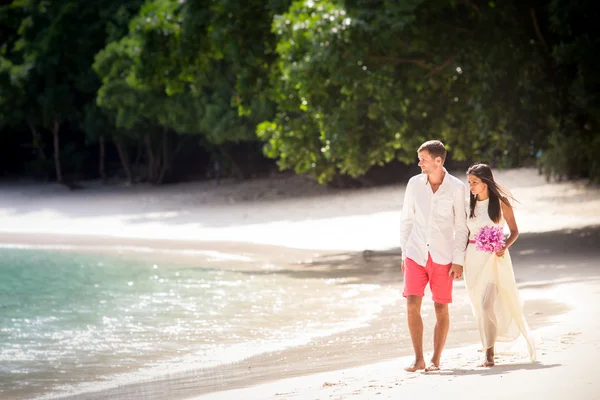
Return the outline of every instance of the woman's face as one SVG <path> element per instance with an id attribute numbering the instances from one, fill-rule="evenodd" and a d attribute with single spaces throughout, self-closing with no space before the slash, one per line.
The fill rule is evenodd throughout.
<path id="1" fill-rule="evenodd" d="M 483 193 L 487 191 L 488 186 L 481 179 L 474 175 L 469 174 L 467 176 L 470 190 L 472 194 L 477 196 L 478 195 Z"/>

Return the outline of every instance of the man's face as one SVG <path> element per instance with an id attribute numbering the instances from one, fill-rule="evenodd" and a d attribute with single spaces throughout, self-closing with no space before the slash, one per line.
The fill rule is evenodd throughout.
<path id="1" fill-rule="evenodd" d="M 437 171 L 441 166 L 441 157 L 433 158 L 431 154 L 426 150 L 422 150 L 424 151 L 418 152 L 418 157 L 419 161 L 418 165 L 421 169 L 423 174 L 429 174 Z"/>

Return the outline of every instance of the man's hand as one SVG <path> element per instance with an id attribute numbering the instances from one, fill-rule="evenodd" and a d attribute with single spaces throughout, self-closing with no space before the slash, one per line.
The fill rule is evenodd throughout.
<path id="1" fill-rule="evenodd" d="M 452 265 L 449 272 L 449 276 L 450 276 L 455 280 L 459 279 L 462 277 L 463 273 L 463 266 L 456 264 L 452 264 Z"/>

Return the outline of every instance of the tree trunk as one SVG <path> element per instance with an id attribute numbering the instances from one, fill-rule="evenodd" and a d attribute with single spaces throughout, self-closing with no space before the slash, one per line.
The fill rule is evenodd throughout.
<path id="1" fill-rule="evenodd" d="M 124 145 L 120 139 L 115 138 L 114 141 L 118 151 L 121 162 L 127 177 L 127 181 L 130 185 L 133 181 L 133 177 L 129 161 L 129 157 Z"/>
<path id="2" fill-rule="evenodd" d="M 221 153 L 227 157 L 230 161 L 232 166 L 232 170 L 234 177 L 240 180 L 244 180 L 244 175 L 241 168 L 239 166 L 230 154 L 226 151 L 225 150 L 223 146 L 217 146 L 217 147 Z"/>
<path id="3" fill-rule="evenodd" d="M 166 127 L 163 133 L 162 154 L 162 165 L 159 176 L 157 182 L 158 184 L 162 184 L 165 174 L 169 167 L 170 160 L 169 159 L 169 152 L 168 133 Z"/>
<path id="4" fill-rule="evenodd" d="M 57 182 L 63 183 L 63 179 L 61 169 L 60 158 L 59 135 L 60 124 L 56 119 L 53 123 L 52 134 L 53 134 L 54 150 L 54 157 Z"/>
<path id="5" fill-rule="evenodd" d="M 139 177 L 140 169 L 140 164 L 142 160 L 142 156 L 144 148 L 143 149 L 144 145 L 138 141 L 135 154 L 136 154 L 134 160 L 132 164 L 132 173 L 134 181 L 135 182 L 139 182 L 140 180 L 140 175 Z"/>
<path id="6" fill-rule="evenodd" d="M 147 177 L 148 181 L 153 182 L 154 178 L 154 172 L 155 160 L 154 153 L 153 153 L 151 140 L 149 135 L 146 135 L 144 138 L 147 154 Z"/>
<path id="7" fill-rule="evenodd" d="M 99 141 L 99 174 L 101 179 L 103 183 L 107 181 L 105 170 L 105 140 L 104 136 L 100 136 Z"/>
<path id="8" fill-rule="evenodd" d="M 42 140 L 41 136 L 37 130 L 36 130 L 34 125 L 30 122 L 28 122 L 32 135 L 32 144 L 40 160 L 46 161 L 47 159 L 46 155 L 43 148 Z"/>
<path id="9" fill-rule="evenodd" d="M 159 148 L 155 154 L 154 161 L 153 170 L 152 175 L 153 173 L 153 183 L 157 183 L 159 178 L 162 162 L 162 154 L 159 150 L 161 149 Z"/>

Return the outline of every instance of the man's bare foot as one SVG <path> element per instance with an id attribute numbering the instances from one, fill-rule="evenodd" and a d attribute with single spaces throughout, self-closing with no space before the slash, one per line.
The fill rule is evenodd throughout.
<path id="1" fill-rule="evenodd" d="M 435 364 L 434 362 L 431 362 L 427 368 L 425 368 L 425 372 L 441 371 L 440 370 L 439 364 Z"/>
<path id="2" fill-rule="evenodd" d="M 410 372 L 415 372 L 419 370 L 424 370 L 426 367 L 425 362 L 422 360 L 418 361 L 416 361 L 411 364 L 411 366 L 405 368 L 405 371 Z"/>

